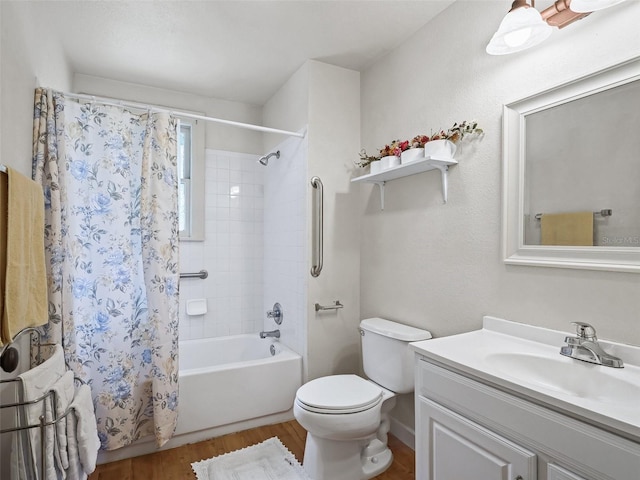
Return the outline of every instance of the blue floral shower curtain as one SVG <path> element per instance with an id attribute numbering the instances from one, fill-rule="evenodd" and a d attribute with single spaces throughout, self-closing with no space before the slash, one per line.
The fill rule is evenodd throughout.
<path id="1" fill-rule="evenodd" d="M 50 321 L 44 332 L 45 339 L 63 344 L 68 366 L 92 388 L 102 449 L 111 450 L 124 446 L 142 437 L 154 434 L 158 445 L 164 444 L 173 434 L 177 418 L 178 383 L 178 224 L 176 148 L 176 120 L 167 114 L 157 113 L 136 114 L 121 108 L 73 101 L 54 91 L 40 89 L 36 91 L 34 125 L 34 179 L 43 183 L 46 204 L 45 241 L 48 267 L 49 309 Z"/>

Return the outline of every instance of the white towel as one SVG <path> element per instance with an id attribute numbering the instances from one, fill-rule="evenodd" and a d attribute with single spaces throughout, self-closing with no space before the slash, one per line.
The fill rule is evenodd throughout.
<path id="1" fill-rule="evenodd" d="M 29 444 L 29 430 L 21 430 L 14 433 L 12 440 L 11 450 L 10 477 L 13 480 L 27 480 L 35 478 L 34 468 L 37 467 L 32 464 Z M 26 420 L 23 409 L 20 409 L 18 422 L 16 426 L 23 426 L 28 424 Z M 16 402 L 22 399 L 15 398 Z"/>
<path id="2" fill-rule="evenodd" d="M 65 472 L 67 479 L 78 480 L 87 480 L 88 476 L 84 471 L 82 466 L 80 460 L 76 435 L 76 431 L 77 419 L 73 411 L 67 418 L 68 453 L 68 467 Z"/>
<path id="3" fill-rule="evenodd" d="M 76 391 L 75 397 L 71 405 L 74 410 L 75 416 L 75 430 L 68 431 L 69 453 L 69 467 L 77 468 L 77 460 L 71 458 L 71 453 L 76 451 L 83 470 L 87 475 L 91 474 L 95 469 L 100 442 L 97 431 L 97 424 L 95 416 L 91 390 L 88 385 L 81 385 Z M 70 478 L 76 478 L 71 475 Z"/>
<path id="4" fill-rule="evenodd" d="M 60 345 L 56 345 L 52 356 L 41 364 L 19 375 L 24 391 L 24 399 L 28 401 L 36 399 L 50 391 L 55 383 L 65 374 L 65 366 L 63 350 Z M 57 480 L 57 476 L 52 455 L 47 455 L 46 469 L 44 473 L 40 472 L 41 459 L 40 428 L 30 428 L 28 437 L 31 444 L 30 457 L 37 466 L 34 480 L 44 479 L 49 480 Z M 29 425 L 40 423 L 39 416 L 44 415 L 46 421 L 52 421 L 53 415 L 51 401 L 47 400 L 25 407 L 26 419 Z M 53 426 L 45 427 L 45 452 L 55 452 L 54 445 L 55 436 Z"/>
<path id="5" fill-rule="evenodd" d="M 67 438 L 66 417 L 62 418 L 65 413 L 70 406 L 73 400 L 75 391 L 74 376 L 73 372 L 67 371 L 51 388 L 56 394 L 56 418 L 60 419 L 56 424 L 56 430 L 57 450 L 55 458 L 58 462 L 59 471 L 64 472 L 68 467 Z"/>

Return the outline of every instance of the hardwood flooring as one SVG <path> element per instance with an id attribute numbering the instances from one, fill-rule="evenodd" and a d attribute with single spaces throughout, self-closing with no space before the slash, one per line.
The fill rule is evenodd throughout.
<path id="1" fill-rule="evenodd" d="M 201 442 L 142 456 L 123 460 L 98 466 L 88 480 L 157 480 L 196 479 L 191 467 L 191 463 L 229 452 L 261 442 L 276 435 L 295 456 L 302 463 L 306 435 L 306 431 L 294 420 L 288 422 L 266 426 L 223 436 Z M 393 436 L 389 435 L 389 445 L 395 457 L 390 468 L 375 479 L 379 480 L 414 480 L 414 469 L 415 459 L 413 450 Z"/>

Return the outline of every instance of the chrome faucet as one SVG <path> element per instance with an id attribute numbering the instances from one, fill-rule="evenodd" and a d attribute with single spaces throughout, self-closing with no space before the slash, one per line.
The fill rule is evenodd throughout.
<path id="1" fill-rule="evenodd" d="M 278 329 L 271 331 L 262 331 L 259 333 L 260 337 L 261 338 L 265 338 L 269 337 L 280 338 L 280 330 Z"/>
<path id="2" fill-rule="evenodd" d="M 565 337 L 565 341 L 567 345 L 561 347 L 560 354 L 583 361 L 600 365 L 617 368 L 623 368 L 624 365 L 621 359 L 605 352 L 600 346 L 597 339 L 595 329 L 589 324 L 582 322 L 572 322 L 576 327 L 577 333 L 577 337 L 569 336 Z"/>
<path id="3" fill-rule="evenodd" d="M 274 305 L 272 310 L 266 312 L 267 316 L 267 318 L 273 318 L 277 325 L 281 325 L 283 318 L 283 312 L 282 307 L 277 301 Z"/>

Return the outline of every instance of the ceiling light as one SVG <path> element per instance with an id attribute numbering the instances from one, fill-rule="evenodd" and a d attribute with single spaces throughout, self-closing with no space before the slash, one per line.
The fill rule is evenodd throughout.
<path id="1" fill-rule="evenodd" d="M 548 23 L 544 21 L 541 15 L 536 9 L 531 7 L 525 0 L 515 0 L 512 5 L 511 9 L 504 18 L 501 23 L 498 30 L 493 36 L 486 48 L 487 53 L 494 55 L 500 55 L 512 53 L 527 49 L 544 41 L 552 33 L 552 28 Z"/>

